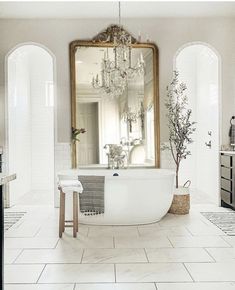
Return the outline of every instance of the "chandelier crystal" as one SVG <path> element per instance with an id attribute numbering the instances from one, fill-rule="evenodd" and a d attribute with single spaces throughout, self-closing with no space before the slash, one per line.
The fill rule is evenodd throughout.
<path id="1" fill-rule="evenodd" d="M 95 40 L 100 42 L 109 43 L 112 48 L 113 58 L 109 56 L 109 47 L 104 54 L 101 64 L 101 69 L 100 76 L 98 73 L 92 80 L 92 86 L 96 89 L 100 89 L 104 93 L 109 96 L 114 97 L 118 97 L 123 94 L 127 86 L 129 80 L 134 78 L 139 75 L 143 75 L 145 70 L 145 65 L 142 53 L 141 52 L 134 66 L 132 63 L 132 49 L 133 43 L 137 41 L 128 33 L 123 28 L 120 23 L 120 1 L 119 4 L 119 25 L 114 25 L 109 27 L 106 32 L 99 34 Z"/>

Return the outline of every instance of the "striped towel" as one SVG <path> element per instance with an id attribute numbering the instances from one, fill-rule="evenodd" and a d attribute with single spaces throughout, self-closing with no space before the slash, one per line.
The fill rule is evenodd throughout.
<path id="1" fill-rule="evenodd" d="M 235 146 L 235 125 L 233 124 L 231 124 L 229 132 L 230 141 L 230 145 L 233 146 Z"/>
<path id="2" fill-rule="evenodd" d="M 82 183 L 83 189 L 83 194 L 79 196 L 80 202 L 80 212 L 85 214 L 86 215 L 91 215 L 100 214 L 104 213 L 104 193 L 105 177 L 103 176 L 89 176 L 85 175 L 87 176 L 78 176 L 78 180 Z"/>

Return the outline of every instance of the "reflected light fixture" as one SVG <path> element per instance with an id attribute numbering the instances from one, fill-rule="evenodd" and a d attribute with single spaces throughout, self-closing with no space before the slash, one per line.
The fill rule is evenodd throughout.
<path id="1" fill-rule="evenodd" d="M 105 32 L 99 34 L 94 40 L 95 41 L 106 43 L 110 43 L 111 49 L 113 50 L 113 54 L 110 57 L 109 47 L 107 47 L 101 62 L 101 73 L 92 78 L 92 84 L 93 88 L 102 90 L 100 91 L 111 97 L 118 97 L 122 95 L 125 90 L 127 86 L 128 80 L 135 78 L 138 75 L 143 75 L 145 71 L 145 65 L 142 53 L 141 52 L 139 56 L 135 65 L 132 64 L 132 45 L 137 41 L 127 32 L 126 32 L 121 24 L 121 4 L 119 1 L 119 24 L 110 26 Z"/>

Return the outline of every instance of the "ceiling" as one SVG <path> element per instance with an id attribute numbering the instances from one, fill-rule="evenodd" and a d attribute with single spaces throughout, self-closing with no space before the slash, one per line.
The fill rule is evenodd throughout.
<path id="1" fill-rule="evenodd" d="M 59 2 L 55 1 L 16 1 L 9 2 L 0 0 L 0 18 L 46 18 L 61 18 L 65 19 L 88 18 L 112 18 L 117 21 L 118 15 L 118 1 L 76 1 L 78 2 L 62 1 Z M 169 2 L 165 1 L 121 1 L 121 10 L 123 18 L 166 17 L 235 17 L 235 2 L 231 1 L 226 2 L 220 1 L 215 2 L 211 1 L 206 2 L 200 1 L 186 1 L 182 2 L 174 1 Z"/>

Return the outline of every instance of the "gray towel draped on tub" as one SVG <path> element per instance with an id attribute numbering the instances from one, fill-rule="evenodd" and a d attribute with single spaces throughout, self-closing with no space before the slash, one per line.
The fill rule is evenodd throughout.
<path id="1" fill-rule="evenodd" d="M 100 214 L 104 213 L 104 193 L 105 177 L 103 176 L 85 176 L 81 175 L 77 177 L 79 178 L 78 179 L 81 183 L 83 187 L 83 192 L 80 196 L 80 212 L 86 215 L 89 215 Z"/>

